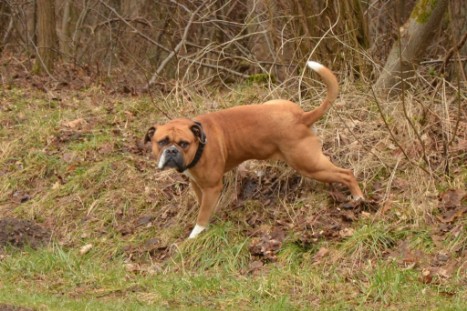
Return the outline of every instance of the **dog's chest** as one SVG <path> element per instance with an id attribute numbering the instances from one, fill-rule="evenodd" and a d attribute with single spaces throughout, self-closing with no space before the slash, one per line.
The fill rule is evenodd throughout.
<path id="1" fill-rule="evenodd" d="M 190 179 L 190 180 L 195 181 L 195 178 L 193 176 L 189 171 L 190 170 L 186 170 L 182 173 Z"/>

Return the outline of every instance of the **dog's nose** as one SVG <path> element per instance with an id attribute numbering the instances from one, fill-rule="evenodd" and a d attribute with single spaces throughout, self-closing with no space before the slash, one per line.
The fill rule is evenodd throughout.
<path id="1" fill-rule="evenodd" d="M 166 150 L 167 154 L 172 155 L 174 155 L 178 153 L 179 152 L 177 148 L 174 146 L 170 146 L 172 147 L 168 147 Z"/>

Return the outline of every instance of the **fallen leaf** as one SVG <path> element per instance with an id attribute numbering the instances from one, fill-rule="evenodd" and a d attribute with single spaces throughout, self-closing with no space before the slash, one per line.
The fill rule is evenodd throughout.
<path id="1" fill-rule="evenodd" d="M 339 203 L 343 203 L 348 201 L 348 199 L 346 195 L 345 195 L 341 192 L 337 190 L 332 190 L 334 191 L 329 191 L 329 195 L 330 195 L 334 202 Z"/>
<path id="2" fill-rule="evenodd" d="M 107 142 L 108 143 L 104 143 L 99 149 L 99 153 L 103 155 L 106 155 L 112 153 L 114 150 L 114 145 L 113 143 Z"/>
<path id="3" fill-rule="evenodd" d="M 449 210 L 442 214 L 444 215 L 440 216 L 437 216 L 437 217 L 441 222 L 445 223 L 449 223 L 453 222 L 457 219 L 462 217 L 465 212 L 466 214 L 467 210 L 467 207 L 460 207 L 453 210 Z"/>
<path id="4" fill-rule="evenodd" d="M 247 273 L 250 274 L 256 274 L 264 265 L 262 261 L 258 260 L 251 262 L 249 265 Z"/>
<path id="5" fill-rule="evenodd" d="M 60 181 L 55 182 L 52 186 L 52 189 L 55 190 L 59 189 L 61 185 Z"/>
<path id="6" fill-rule="evenodd" d="M 329 252 L 329 249 L 325 248 L 326 247 L 321 247 L 318 251 L 313 257 L 313 261 L 317 263 L 321 261 Z"/>
<path id="7" fill-rule="evenodd" d="M 345 228 L 339 231 L 339 236 L 343 238 L 350 237 L 354 234 L 355 230 L 351 228 Z"/>
<path id="8" fill-rule="evenodd" d="M 440 202 L 439 207 L 443 209 L 449 209 L 461 207 L 462 203 L 462 199 L 466 196 L 466 192 L 462 189 L 451 189 L 439 195 Z"/>
<path id="9" fill-rule="evenodd" d="M 450 273 L 446 270 L 448 269 L 440 268 L 437 271 L 437 275 L 443 278 L 447 279 L 451 277 Z"/>
<path id="10" fill-rule="evenodd" d="M 129 120 L 133 120 L 135 117 L 135 116 L 132 112 L 128 111 L 124 111 L 124 113 L 127 117 Z"/>
<path id="11" fill-rule="evenodd" d="M 273 261 L 276 259 L 276 255 L 282 247 L 282 241 L 285 235 L 280 229 L 275 229 L 272 234 L 266 234 L 268 233 L 263 234 L 260 238 L 256 238 L 251 241 L 249 248 L 251 254 L 259 257 L 263 260 L 268 261 Z"/>
<path id="12" fill-rule="evenodd" d="M 155 275 L 161 273 L 163 271 L 161 266 L 158 264 L 152 264 L 152 265 L 146 268 L 146 272 L 150 275 Z"/>
<path id="13" fill-rule="evenodd" d="M 75 153 L 71 152 L 67 152 L 63 154 L 62 158 L 65 163 L 69 163 L 73 162 L 73 161 L 75 158 Z"/>
<path id="14" fill-rule="evenodd" d="M 144 215 L 140 217 L 136 220 L 136 226 L 143 226 L 150 225 L 151 223 L 155 218 L 155 216 L 151 215 Z"/>
<path id="15" fill-rule="evenodd" d="M 463 151 L 467 150 L 467 139 L 459 139 L 457 145 L 452 145 L 451 149 L 452 153 L 454 151 Z"/>
<path id="16" fill-rule="evenodd" d="M 125 265 L 125 270 L 128 272 L 133 272 L 138 271 L 140 270 L 138 265 L 132 263 L 128 263 L 126 264 Z"/>
<path id="17" fill-rule="evenodd" d="M 352 222 L 357 220 L 357 218 L 354 212 L 349 210 L 348 210 L 341 212 L 341 216 L 343 220 L 348 222 Z"/>
<path id="18" fill-rule="evenodd" d="M 421 275 L 422 273 L 421 280 L 424 284 L 428 284 L 432 282 L 433 278 L 433 276 L 430 270 L 426 269 L 423 269 Z"/>
<path id="19" fill-rule="evenodd" d="M 92 249 L 93 245 L 94 244 L 88 244 L 84 245 L 82 248 L 81 246 L 80 253 L 82 255 L 83 255 L 87 253 Z"/>
<path id="20" fill-rule="evenodd" d="M 64 123 L 64 127 L 65 126 L 72 129 L 76 129 L 80 128 L 87 123 L 83 118 L 80 118 L 70 121 Z"/>
<path id="21" fill-rule="evenodd" d="M 355 209 L 365 203 L 364 202 L 363 200 L 350 200 L 340 205 L 340 206 L 342 209 L 347 210 Z"/>

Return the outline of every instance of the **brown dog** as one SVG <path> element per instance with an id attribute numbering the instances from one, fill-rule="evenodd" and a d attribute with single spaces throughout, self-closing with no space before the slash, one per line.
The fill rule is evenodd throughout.
<path id="1" fill-rule="evenodd" d="M 200 206 L 196 224 L 188 238 L 194 238 L 207 227 L 210 218 L 217 204 L 222 188 L 222 180 L 224 173 L 246 160 L 253 159 L 280 159 L 286 162 L 304 176 L 324 182 L 339 182 L 348 186 L 355 200 L 363 199 L 363 195 L 351 170 L 343 169 L 335 166 L 323 155 L 319 138 L 314 135 L 310 128 L 328 110 L 338 93 L 338 85 L 336 77 L 329 69 L 318 63 L 309 61 L 307 65 L 321 76 L 327 87 L 327 96 L 320 106 L 309 112 L 304 112 L 298 105 L 286 100 L 274 100 L 258 105 L 245 105 L 198 116 L 193 119 L 175 119 L 163 125 L 156 125 L 150 128 L 145 137 L 145 142 L 151 141 L 153 154 L 158 157 L 158 169 L 175 168 L 180 172 L 185 172 L 189 177 Z"/>

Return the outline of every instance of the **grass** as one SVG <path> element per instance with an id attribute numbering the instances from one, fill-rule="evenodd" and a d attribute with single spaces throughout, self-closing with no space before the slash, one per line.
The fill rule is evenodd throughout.
<path id="1" fill-rule="evenodd" d="M 418 275 L 415 271 L 401 269 L 392 263 L 378 262 L 374 265 L 367 265 L 351 274 L 352 278 L 348 278 L 350 272 L 342 273 L 342 267 L 325 268 L 302 265 L 300 269 L 291 269 L 287 266 L 272 266 L 268 272 L 254 277 L 241 274 L 221 265 L 215 266 L 209 265 L 209 269 L 183 269 L 172 271 L 162 271 L 155 274 L 129 273 L 120 260 L 105 261 L 96 254 L 92 253 L 83 257 L 56 246 L 52 249 L 36 251 L 12 252 L 11 256 L 3 260 L 0 266 L 2 274 L 0 301 L 25 306 L 35 306 L 46 305 L 49 310 L 56 310 L 63 308 L 70 310 L 80 310 L 87 308 L 94 310 L 144 310 L 156 307 L 167 308 L 189 308 L 212 309 L 225 308 L 290 310 L 317 307 L 324 309 L 372 309 L 376 306 L 405 307 L 445 308 L 455 310 L 461 310 L 464 302 L 460 293 L 452 295 L 451 291 L 442 296 L 442 287 L 424 285 L 417 281 Z"/>
<path id="2" fill-rule="evenodd" d="M 432 179 L 399 156 L 394 156 L 394 151 L 375 111 L 362 109 L 366 98 L 346 90 L 348 107 L 340 113 L 333 109 L 319 125 L 325 142 L 324 147 L 336 163 L 353 167 L 366 193 L 384 198 L 380 210 L 356 215 L 358 219 L 347 226 L 347 236 L 330 238 L 321 237 L 304 246 L 299 243 L 302 232 L 297 229 L 301 221 L 337 210 L 326 193 L 327 187 L 317 183 L 302 181 L 300 193 L 289 199 L 281 197 L 276 200 L 261 197 L 240 202 L 236 199 L 238 174 L 232 173 L 225 178 L 228 188 L 224 193 L 219 210 L 209 229 L 195 240 L 186 240 L 196 216 L 197 206 L 185 180 L 175 173 L 154 171 L 154 162 L 135 147 L 151 123 L 164 118 L 150 99 L 106 95 L 100 88 L 81 92 L 64 91 L 57 102 L 36 91 L 13 89 L 0 92 L 0 100 L 7 105 L 0 110 L 0 215 L 34 220 L 52 231 L 52 243 L 38 249 L 7 247 L 0 251 L 0 303 L 42 310 L 156 310 L 179 309 L 299 310 L 308 309 L 332 310 L 419 309 L 442 310 L 465 310 L 465 265 L 459 264 L 465 258 L 466 230 L 455 230 L 456 226 L 465 226 L 465 215 L 443 234 L 436 219 L 439 189 L 462 188 L 466 170 L 465 164 L 453 161 L 452 166 L 459 173 L 446 181 Z M 253 241 L 278 226 L 285 229 L 285 238 L 275 260 L 269 261 L 253 256 L 249 249 Z M 256 84 L 223 94 L 213 93 L 207 100 L 225 108 L 243 102 L 257 102 L 268 97 L 268 92 Z M 173 114 L 193 115 L 207 109 L 200 96 L 191 96 L 189 103 L 170 96 L 160 99 L 161 105 Z M 421 271 L 432 267 L 439 251 L 448 252 L 447 275 L 433 273 L 433 281 L 424 282 Z M 249 170 L 255 172 L 267 169 L 280 180 L 287 180 L 294 173 L 280 164 L 271 165 L 252 163 Z M 423 257 L 410 266 L 403 262 L 409 257 L 401 245 L 406 245 L 411 252 L 420 252 Z M 332 218 L 326 219 L 312 230 L 331 230 Z M 87 122 L 80 128 L 66 127 L 67 122 L 84 118 Z M 92 243 L 90 251 L 81 255 L 80 248 Z M 23 202 L 18 200 L 26 194 L 31 198 Z M 262 261 L 261 268 L 254 268 L 253 263 Z M 326 255 L 318 256 L 321 249 L 327 250 Z M 394 117 L 392 123 L 402 122 Z"/>

